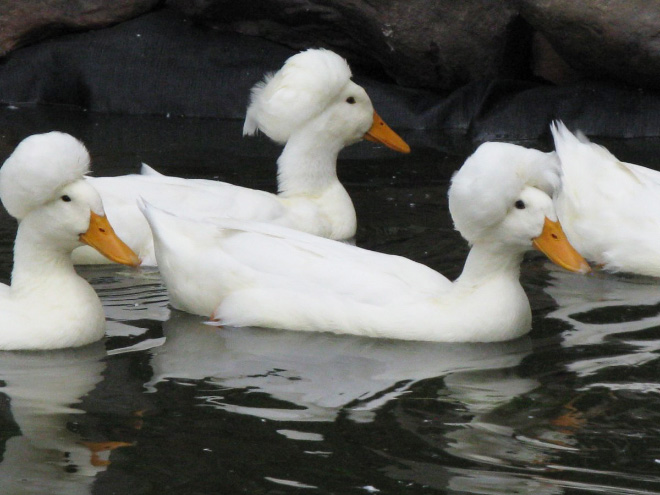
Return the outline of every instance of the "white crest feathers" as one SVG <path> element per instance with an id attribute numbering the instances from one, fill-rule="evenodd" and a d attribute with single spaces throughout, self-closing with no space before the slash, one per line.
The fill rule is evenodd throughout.
<path id="1" fill-rule="evenodd" d="M 23 218 L 33 210 L 55 198 L 62 187 L 81 179 L 89 171 L 90 161 L 89 153 L 83 144 L 69 134 L 54 131 L 49 133 L 32 135 L 26 138 L 19 144 L 0 169 L 0 199 L 9 213 L 19 220 Z"/>
<path id="2" fill-rule="evenodd" d="M 525 186 L 536 187 L 552 197 L 560 182 L 560 165 L 555 152 L 547 153 L 508 143 L 487 142 L 481 145 L 466 161 L 453 177 L 449 193 L 449 208 L 456 228 L 468 242 L 472 243 L 480 234 L 503 221 L 518 196 Z"/>
<path id="3" fill-rule="evenodd" d="M 290 57 L 278 72 L 266 76 L 264 80 L 253 87 L 244 125 L 243 135 L 252 135 L 259 130 L 275 141 L 282 144 L 286 142 L 293 131 L 323 111 L 327 106 L 343 89 L 350 81 L 351 71 L 345 59 L 331 51 L 323 49 L 309 49 Z"/>

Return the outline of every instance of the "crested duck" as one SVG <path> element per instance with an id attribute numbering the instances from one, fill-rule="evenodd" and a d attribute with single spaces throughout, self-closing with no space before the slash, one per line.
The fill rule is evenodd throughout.
<path id="1" fill-rule="evenodd" d="M 30 136 L 21 142 L 0 169 L 0 199 L 9 213 L 19 221 L 14 248 L 14 262 L 10 285 L 0 284 L 0 350 L 38 350 L 81 346 L 102 339 L 105 329 L 105 316 L 100 300 L 92 287 L 75 272 L 70 253 L 85 243 L 115 262 L 135 266 L 140 263 L 136 254 L 117 237 L 106 217 L 100 196 L 83 177 L 89 170 L 90 157 L 84 145 L 70 135 L 58 132 Z"/>
<path id="2" fill-rule="evenodd" d="M 362 139 L 377 141 L 399 152 L 408 153 L 411 149 L 376 113 L 365 90 L 351 80 L 351 70 L 343 58 L 329 50 L 310 49 L 290 57 L 276 74 L 267 76 L 253 88 L 243 130 L 244 135 L 252 135 L 260 131 L 276 142 L 286 145 L 278 160 L 278 194 L 241 187 L 219 181 L 198 179 L 194 180 L 165 176 L 144 165 L 141 175 L 89 179 L 102 196 L 109 217 L 121 238 L 139 254 L 144 265 L 154 265 L 153 243 L 150 230 L 136 204 L 138 197 L 143 197 L 156 206 L 193 218 L 226 217 L 272 223 L 334 239 L 347 239 L 354 236 L 356 229 L 356 213 L 350 197 L 338 178 L 336 169 L 338 153 L 345 147 Z M 74 251 L 75 263 L 106 263 L 107 259 L 86 248 Z"/>
<path id="3" fill-rule="evenodd" d="M 142 208 L 154 234 L 155 251 L 172 306 L 181 310 L 210 317 L 217 325 L 270 327 L 304 331 L 324 331 L 373 337 L 433 341 L 498 341 L 516 338 L 529 331 L 531 323 L 530 304 L 519 281 L 520 264 L 526 251 L 535 246 L 558 264 L 572 271 L 586 272 L 590 267 L 567 241 L 557 220 L 550 194 L 557 185 L 558 173 L 554 159 L 541 152 L 505 143 L 484 143 L 465 163 L 452 179 L 449 194 L 449 208 L 456 228 L 471 246 L 462 274 L 453 282 L 428 267 L 402 257 L 378 253 L 274 225 L 228 219 L 212 223 L 180 217 L 144 202 Z"/>

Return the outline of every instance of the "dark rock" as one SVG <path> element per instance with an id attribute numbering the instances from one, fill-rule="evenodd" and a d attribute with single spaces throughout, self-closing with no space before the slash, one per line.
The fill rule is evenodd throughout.
<path id="1" fill-rule="evenodd" d="M 144 127 L 152 125 L 149 115 L 170 115 L 172 119 L 155 134 L 163 143 L 153 147 L 167 153 L 170 133 L 180 133 L 188 124 L 174 116 L 203 117 L 209 122 L 189 131 L 208 140 L 214 140 L 219 126 L 209 124 L 215 119 L 244 119 L 250 89 L 267 72 L 277 70 L 294 51 L 265 39 L 209 29 L 195 25 L 174 9 L 164 8 L 108 28 L 62 36 L 14 51 L 0 65 L 0 105 L 10 106 L 3 114 L 11 120 L 0 120 L 0 129 L 14 147 L 35 125 L 31 108 L 49 106 L 48 119 L 39 121 L 39 133 L 59 128 L 85 138 L 86 119 L 71 119 L 74 109 L 84 109 L 90 122 L 98 122 L 98 112 L 144 116 Z M 369 76 L 359 67 L 354 67 L 354 80 L 366 89 L 377 111 L 413 147 L 446 147 L 439 134 L 416 130 L 432 129 L 447 134 L 466 136 L 473 141 L 544 139 L 549 142 L 549 122 L 561 118 L 572 129 L 579 128 L 589 135 L 616 137 L 660 136 L 660 92 L 635 90 L 620 83 L 584 80 L 558 86 L 529 81 L 496 79 L 475 81 L 447 94 L 403 87 Z M 106 129 L 105 142 L 126 137 L 112 137 L 112 130 Z M 140 144 L 142 135 L 131 136 Z"/>
<path id="2" fill-rule="evenodd" d="M 660 2 L 645 0 L 605 0 L 585 2 L 570 0 L 520 0 L 520 11 L 522 16 L 547 39 L 564 61 L 577 71 L 593 79 L 612 79 L 625 82 L 635 86 L 660 88 Z"/>
<path id="3" fill-rule="evenodd" d="M 294 51 L 262 39 L 201 29 L 172 9 L 160 9 L 105 29 L 64 35 L 13 51 L 0 65 L 0 102 L 13 105 L 48 104 L 72 106 L 92 111 L 133 114 L 165 114 L 203 117 L 244 118 L 250 88 L 263 77 L 264 71 L 277 70 Z"/>
<path id="4" fill-rule="evenodd" d="M 556 51 L 544 36 L 539 32 L 535 32 L 532 39 L 532 57 L 530 65 L 533 73 L 535 76 L 556 84 L 565 84 L 575 82 L 584 78 L 584 75 L 572 68 Z"/>
<path id="5" fill-rule="evenodd" d="M 528 80 L 535 76 L 557 84 L 573 83 L 583 79 L 620 81 L 636 87 L 660 89 L 660 0 L 602 0 L 587 2 L 566 0 L 367 0 L 148 0 L 0 0 L 0 57 L 16 48 L 53 35 L 108 26 L 135 17 L 167 2 L 202 23 L 218 29 L 262 37 L 298 50 L 310 47 L 327 47 L 345 56 L 355 69 L 359 68 L 377 78 L 392 80 L 402 86 L 431 89 L 445 93 L 481 80 L 511 79 Z"/>
<path id="6" fill-rule="evenodd" d="M 438 90 L 449 90 L 478 79 L 501 77 L 520 77 L 527 67 L 530 30 L 520 22 L 513 1 L 495 0 L 408 0 L 404 1 L 390 0 L 253 0 L 242 2 L 231 0 L 167 0 L 195 19 L 213 26 L 262 37 L 299 49 L 311 47 L 327 47 L 343 55 L 352 63 L 386 73 L 400 85 Z"/>
<path id="7" fill-rule="evenodd" d="M 159 4 L 162 0 L 78 0 L 74 2 L 65 0 L 0 0 L 0 57 L 16 48 L 53 35 L 73 31 L 97 28 L 117 23 L 129 19 L 152 9 Z"/>

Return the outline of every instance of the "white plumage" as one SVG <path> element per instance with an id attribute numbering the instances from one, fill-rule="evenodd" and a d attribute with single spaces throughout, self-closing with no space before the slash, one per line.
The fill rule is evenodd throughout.
<path id="1" fill-rule="evenodd" d="M 143 175 L 89 179 L 101 194 L 109 217 L 120 235 L 140 256 L 146 265 L 155 264 L 151 232 L 136 204 L 139 195 L 157 206 L 191 218 L 208 219 L 226 217 L 272 223 L 335 239 L 346 239 L 354 236 L 357 222 L 354 206 L 347 192 L 337 177 L 336 165 L 338 153 L 345 147 L 364 138 L 375 139 L 398 151 L 408 152 L 409 148 L 377 115 L 365 90 L 350 80 L 351 72 L 345 60 L 329 50 L 307 50 L 288 59 L 282 69 L 254 87 L 245 122 L 244 134 L 252 134 L 259 130 L 275 141 L 287 144 L 278 160 L 278 194 L 234 186 L 226 183 L 208 180 L 192 180 L 164 176 L 147 167 Z M 108 262 L 90 249 L 82 248 L 74 253 L 75 263 L 98 263 Z"/>
<path id="2" fill-rule="evenodd" d="M 518 279 L 523 253 L 535 244 L 543 248 L 551 258 L 576 271 L 588 271 L 588 266 L 561 237 L 561 230 L 547 231 L 555 216 L 551 197 L 544 190 L 557 180 L 547 170 L 529 163 L 529 155 L 543 160 L 543 153 L 514 146 L 489 144 L 469 158 L 453 180 L 449 195 L 450 208 L 461 230 L 465 225 L 472 247 L 462 275 L 453 283 L 437 272 L 405 258 L 377 253 L 273 225 L 225 220 L 214 224 L 178 217 L 147 204 L 142 207 L 153 231 L 157 258 L 173 307 L 189 312 L 210 316 L 223 325 L 272 327 L 306 331 L 325 331 L 386 338 L 438 341 L 494 341 L 514 338 L 529 331 L 531 316 L 529 303 Z M 498 205 L 494 208 L 489 207 L 492 200 Z"/>
<path id="3" fill-rule="evenodd" d="M 0 170 L 0 195 L 3 204 L 9 213 L 19 220 L 35 209 L 52 200 L 61 188 L 80 179 L 89 172 L 90 158 L 87 150 L 82 143 L 70 135 L 56 131 L 48 133 L 30 136 L 24 139 L 5 162 Z"/>
<path id="4" fill-rule="evenodd" d="M 53 132 L 26 138 L 15 150 L 0 170 L 0 198 L 10 213 L 20 220 L 14 248 L 14 263 L 11 286 L 0 284 L 0 350 L 45 349 L 81 346 L 102 338 L 105 328 L 105 317 L 100 301 L 91 286 L 75 272 L 71 258 L 72 250 L 86 242 L 119 262 L 136 266 L 139 261 L 133 252 L 117 238 L 105 217 L 102 203 L 98 194 L 84 179 L 83 174 L 89 170 L 89 155 L 82 144 L 67 134 Z"/>
<path id="5" fill-rule="evenodd" d="M 453 177 L 449 204 L 450 212 L 456 228 L 470 244 L 489 229 L 500 224 L 509 212 L 521 190 L 527 186 L 537 188 L 551 197 L 559 183 L 559 163 L 554 153 L 544 153 L 513 144 L 492 142 L 488 142 L 481 145 L 467 160 L 460 172 Z"/>
<path id="6" fill-rule="evenodd" d="M 660 277 L 660 172 L 637 165 L 621 162 L 604 147 L 590 142 L 583 134 L 573 135 L 562 122 L 557 122 L 551 127 L 557 154 L 561 162 L 562 180 L 555 201 L 558 216 L 570 241 L 582 255 L 610 271 L 620 271 Z"/>
<path id="7" fill-rule="evenodd" d="M 280 144 L 285 144 L 298 128 L 319 115 L 332 104 L 351 83 L 351 71 L 347 63 L 343 58 L 331 51 L 322 49 L 310 49 L 297 54 L 289 58 L 278 72 L 266 75 L 263 81 L 256 84 L 252 90 L 243 130 L 244 135 L 253 135 L 259 130 Z"/>

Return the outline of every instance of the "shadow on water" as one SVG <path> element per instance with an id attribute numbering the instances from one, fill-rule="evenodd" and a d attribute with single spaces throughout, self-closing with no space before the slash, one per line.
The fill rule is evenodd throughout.
<path id="1" fill-rule="evenodd" d="M 0 353 L 0 493 L 76 494 L 313 493 L 343 494 L 396 493 L 552 494 L 585 493 L 643 494 L 660 492 L 660 365 L 660 287 L 656 280 L 597 273 L 587 277 L 566 273 L 532 253 L 523 264 L 523 283 L 532 303 L 534 319 L 531 335 L 516 341 L 492 344 L 432 344 L 258 329 L 212 328 L 200 318 L 171 310 L 157 270 L 119 267 L 83 267 L 78 271 L 96 287 L 109 317 L 106 340 L 86 348 L 40 353 Z M 94 174 L 113 175 L 137 170 L 141 160 L 167 173 L 214 178 L 273 191 L 277 147 L 260 138 L 240 138 L 240 122 L 95 115 L 57 109 L 5 109 L 0 112 L 0 158 L 4 158 L 25 135 L 58 128 L 86 141 L 94 158 Z M 355 145 L 341 154 L 339 172 L 355 202 L 359 220 L 357 245 L 413 258 L 455 278 L 460 272 L 467 248 L 450 224 L 446 201 L 448 179 L 475 145 L 458 139 L 415 133 L 408 138 L 415 152 L 404 158 L 368 144 Z M 4 213 L 0 219 L 0 278 L 8 281 L 15 222 Z M 659 141 L 617 143 L 621 159 L 657 156 Z M 438 141 L 437 147 L 413 146 L 417 143 Z"/>

